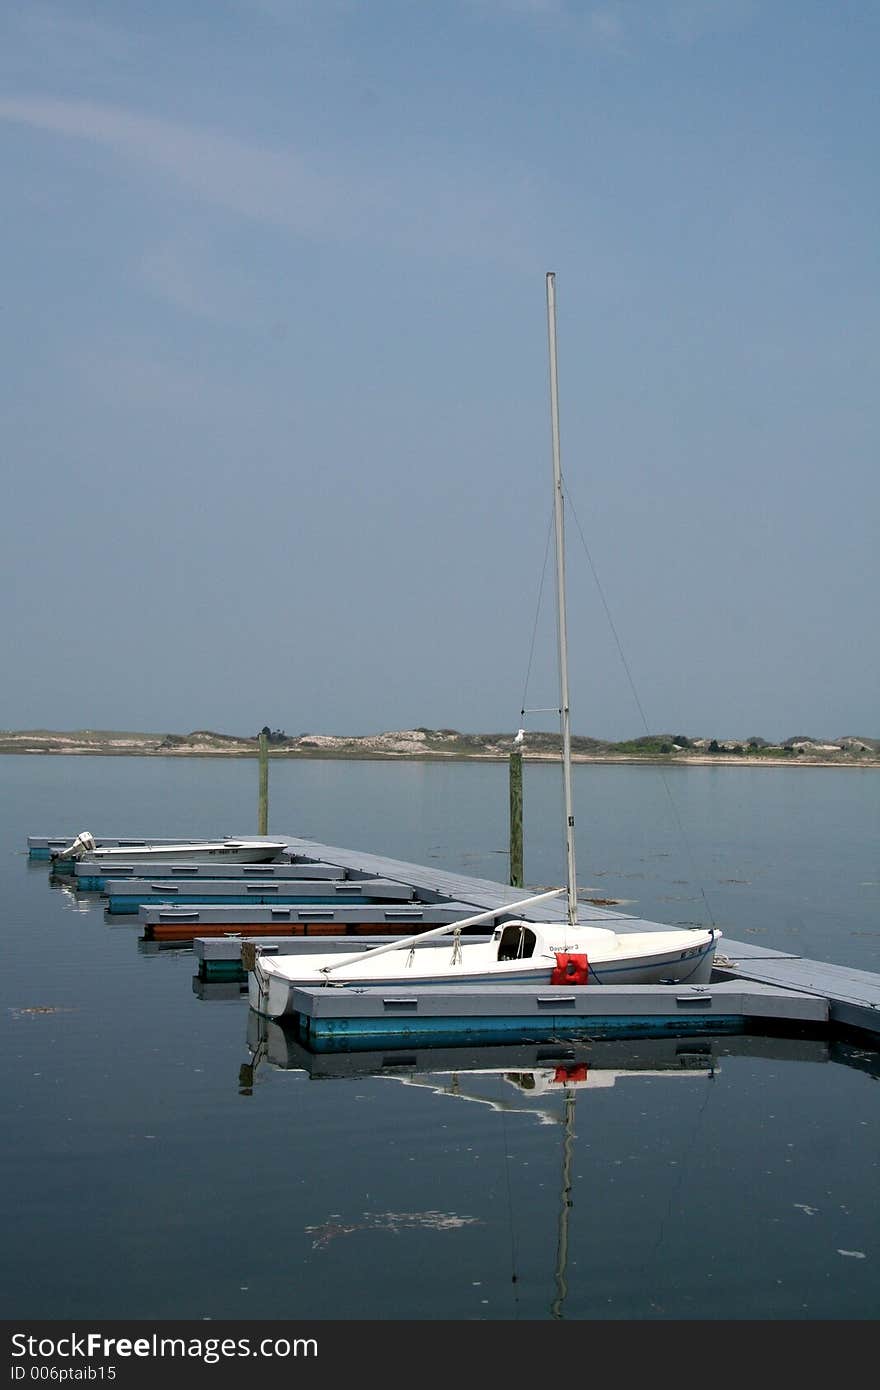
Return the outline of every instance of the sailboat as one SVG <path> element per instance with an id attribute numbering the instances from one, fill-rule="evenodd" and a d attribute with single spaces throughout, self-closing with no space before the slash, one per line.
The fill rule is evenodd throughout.
<path id="1" fill-rule="evenodd" d="M 293 995 L 297 988 L 322 984 L 339 986 L 492 985 L 699 984 L 710 981 L 720 931 L 716 927 L 620 931 L 579 921 L 575 861 L 565 595 L 563 490 L 560 458 L 556 342 L 555 274 L 546 275 L 550 376 L 556 566 L 557 625 L 567 887 L 521 900 L 400 941 L 344 956 L 307 954 L 262 955 L 258 946 L 248 945 L 242 957 L 248 973 L 249 1002 L 255 1012 L 275 1019 L 294 1012 Z M 567 892 L 566 920 L 550 922 L 514 917 L 515 913 Z M 461 943 L 462 930 L 501 918 L 488 941 Z M 453 937 L 448 945 L 422 944 L 448 933 Z"/>

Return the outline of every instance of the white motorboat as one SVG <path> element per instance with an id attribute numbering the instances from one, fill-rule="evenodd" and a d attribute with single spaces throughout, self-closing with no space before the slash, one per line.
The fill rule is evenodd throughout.
<path id="1" fill-rule="evenodd" d="M 146 843 L 134 846 L 100 846 L 88 831 L 78 834 L 70 846 L 52 853 L 51 858 L 53 862 L 76 860 L 111 865 L 115 863 L 135 863 L 147 865 L 158 862 L 180 861 L 193 862 L 260 863 L 274 861 L 287 847 L 287 842 L 262 839 L 227 839 L 211 841 L 193 841 Z"/>
<path id="2" fill-rule="evenodd" d="M 298 987 L 324 984 L 340 986 L 491 985 L 698 984 L 710 980 L 720 930 L 714 927 L 620 931 L 579 921 L 574 844 L 566 623 L 562 477 L 560 461 L 556 369 L 555 275 L 546 275 L 550 364 L 554 505 L 556 541 L 556 597 L 567 888 L 541 894 L 409 938 L 343 957 L 306 954 L 262 955 L 257 945 L 248 944 L 243 951 L 251 1008 L 272 1019 L 294 1012 L 293 995 Z M 567 891 L 567 920 L 550 922 L 514 918 L 516 912 Z M 515 919 L 499 922 L 489 942 L 461 943 L 462 929 L 506 917 Z M 419 950 L 421 942 L 451 932 L 450 946 Z"/>

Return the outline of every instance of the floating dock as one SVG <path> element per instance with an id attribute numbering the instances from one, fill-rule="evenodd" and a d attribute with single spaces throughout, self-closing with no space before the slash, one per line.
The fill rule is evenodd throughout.
<path id="1" fill-rule="evenodd" d="M 554 1037 L 690 1036 L 697 1034 L 797 1031 L 831 1036 L 853 1034 L 871 1048 L 880 1045 L 880 975 L 764 948 L 723 936 L 710 985 L 682 988 L 677 986 L 419 986 L 416 990 L 376 987 L 314 987 L 297 991 L 292 1027 L 298 1039 L 314 1051 L 543 1041 Z M 194 988 L 204 998 L 212 988 L 241 993 L 243 941 L 258 937 L 266 950 L 303 949 L 311 936 L 322 949 L 351 949 L 351 936 L 371 937 L 371 945 L 476 914 L 496 912 L 500 918 L 524 890 L 492 881 L 283 835 L 286 850 L 272 865 L 240 866 L 248 871 L 212 880 L 208 873 L 190 871 L 196 866 L 167 866 L 150 874 L 151 895 L 161 894 L 164 902 L 137 903 L 146 942 L 193 946 L 200 966 Z M 612 927 L 620 932 L 662 929 L 661 924 L 584 902 L 579 909 L 579 922 Z M 74 836 L 28 837 L 28 857 L 49 859 L 52 849 L 69 845 Z M 558 918 L 558 904 L 541 902 L 518 914 L 539 922 Z M 138 846 L 146 843 L 181 844 L 196 841 L 105 838 L 104 844 Z M 136 873 L 117 879 L 120 897 L 137 898 Z M 213 901 L 189 905 L 184 895 L 193 888 Z M 321 901 L 284 901 L 285 891 L 319 897 Z M 308 877 L 288 873 L 292 866 L 311 866 Z M 165 878 L 166 867 L 190 869 Z"/>
<path id="2" fill-rule="evenodd" d="M 414 888 L 404 883 L 376 878 L 358 880 L 338 878 L 321 878 L 280 881 L 237 881 L 218 878 L 187 883 L 139 878 L 118 879 L 106 878 L 103 891 L 108 901 L 108 911 L 112 913 L 135 913 L 142 907 L 173 903 L 184 905 L 210 904 L 235 906 L 285 904 L 307 904 L 333 907 L 344 903 L 363 904 L 382 904 L 411 901 L 414 897 Z"/>
<path id="3" fill-rule="evenodd" d="M 306 861 L 301 863 L 223 864 L 222 879 L 229 882 L 286 882 L 306 879 L 355 880 L 359 877 L 337 866 Z M 78 891 L 105 893 L 107 880 L 145 879 L 144 864 L 114 864 L 110 870 L 86 861 L 74 863 L 72 886 Z M 218 866 L 211 863 L 190 863 L 169 861 L 149 866 L 149 880 L 162 883 L 191 882 L 198 884 L 218 881 Z"/>
<path id="4" fill-rule="evenodd" d="M 258 938 L 278 936 L 302 937 L 375 935 L 395 931 L 398 936 L 411 935 L 413 931 L 456 922 L 473 911 L 469 904 L 450 903 L 440 907 L 418 904 L 400 906 L 374 903 L 320 906 L 314 905 L 254 905 L 236 906 L 221 904 L 209 908 L 162 905 L 142 906 L 137 910 L 145 941 L 194 942 L 199 939 Z M 205 960 L 224 959 L 222 946 L 215 947 L 216 956 L 205 946 Z"/>
<path id="5" fill-rule="evenodd" d="M 601 986 L 580 988 L 519 986 L 422 986 L 416 989 L 310 987 L 293 991 L 295 1036 L 312 1052 L 421 1045 L 484 1044 L 503 1040 L 537 1043 L 571 1035 L 626 1038 L 740 1033 L 771 1026 L 819 1027 L 828 1023 L 828 1003 L 818 996 L 770 986 L 736 981 L 707 986 Z"/>

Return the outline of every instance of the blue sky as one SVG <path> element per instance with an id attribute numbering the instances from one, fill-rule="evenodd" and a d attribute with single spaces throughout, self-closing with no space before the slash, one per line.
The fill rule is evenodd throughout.
<path id="1" fill-rule="evenodd" d="M 0 14 L 3 491 L 0 727 L 81 728 L 360 733 L 422 725 L 491 732 L 518 728 L 521 707 L 557 703 L 551 565 L 540 589 L 552 505 L 545 274 L 556 273 L 573 731 L 619 739 L 651 730 L 723 736 L 878 735 L 878 84 L 880 5 L 865 0 L 329 0 L 67 0 L 62 4 L 7 0 Z M 553 715 L 533 715 L 526 727 L 554 728 Z"/>

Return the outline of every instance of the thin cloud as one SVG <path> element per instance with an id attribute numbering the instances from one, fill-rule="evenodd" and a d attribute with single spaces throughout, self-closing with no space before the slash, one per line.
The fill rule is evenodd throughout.
<path id="1" fill-rule="evenodd" d="M 491 167 L 445 170 L 442 164 L 443 150 L 428 150 L 418 164 L 392 168 L 387 158 L 381 173 L 369 174 L 346 166 L 346 155 L 321 152 L 312 164 L 292 151 L 271 151 L 229 135 L 218 134 L 105 105 L 47 98 L 20 97 L 0 99 L 0 120 L 101 146 L 130 163 L 159 173 L 198 200 L 220 206 L 242 217 L 289 229 L 305 236 L 344 241 L 366 238 L 409 251 L 489 257 L 515 263 L 532 254 L 525 248 L 532 207 L 527 182 L 513 171 L 501 179 Z"/>
<path id="2" fill-rule="evenodd" d="M 171 177 L 193 193 L 249 217 L 280 223 L 306 231 L 316 231 L 329 215 L 341 212 L 345 199 L 345 190 L 326 177 L 313 177 L 295 156 L 267 151 L 228 136 L 219 136 L 162 120 L 91 103 L 28 98 L 0 99 L 0 119 L 103 146 L 129 160 L 150 166 Z"/>

